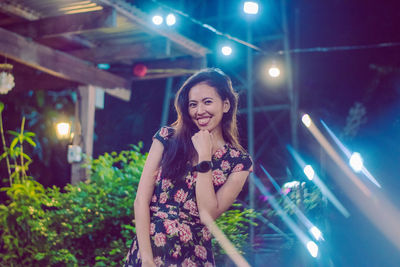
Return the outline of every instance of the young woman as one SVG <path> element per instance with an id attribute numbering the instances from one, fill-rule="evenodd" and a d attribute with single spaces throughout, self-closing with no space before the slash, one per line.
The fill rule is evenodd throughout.
<path id="1" fill-rule="evenodd" d="M 239 144 L 236 118 L 238 98 L 232 87 L 230 78 L 218 69 L 204 69 L 190 77 L 178 91 L 175 100 L 175 108 L 177 112 L 177 120 L 169 127 L 163 127 L 155 135 L 141 177 L 134 206 L 137 237 L 133 241 L 125 261 L 125 267 L 132 266 L 215 266 L 211 243 L 211 234 L 203 223 L 206 216 L 216 219 L 231 206 L 240 192 L 252 168 L 252 162 L 249 156 Z"/>

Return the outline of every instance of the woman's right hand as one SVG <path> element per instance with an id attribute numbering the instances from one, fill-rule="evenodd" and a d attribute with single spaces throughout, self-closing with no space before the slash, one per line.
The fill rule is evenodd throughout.
<path id="1" fill-rule="evenodd" d="M 142 267 L 156 267 L 156 265 L 153 260 L 142 260 Z"/>

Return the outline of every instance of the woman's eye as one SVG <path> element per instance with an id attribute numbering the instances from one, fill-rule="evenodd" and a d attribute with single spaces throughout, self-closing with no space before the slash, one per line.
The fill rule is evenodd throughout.
<path id="1" fill-rule="evenodd" d="M 196 107 L 196 104 L 194 103 L 189 103 L 189 107 L 192 108 Z"/>
<path id="2" fill-rule="evenodd" d="M 205 100 L 205 104 L 209 105 L 210 104 L 213 102 L 211 100 L 207 100 L 206 102 Z"/>

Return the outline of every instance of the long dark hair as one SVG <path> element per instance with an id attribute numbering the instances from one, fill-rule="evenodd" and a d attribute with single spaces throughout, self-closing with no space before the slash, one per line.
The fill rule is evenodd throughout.
<path id="1" fill-rule="evenodd" d="M 223 114 L 221 125 L 223 138 L 226 142 L 243 151 L 242 147 L 239 143 L 238 139 L 237 118 L 236 119 L 238 100 L 238 95 L 233 89 L 231 79 L 219 69 L 213 68 L 208 68 L 199 71 L 188 78 L 176 94 L 175 101 L 175 107 L 177 114 L 177 120 L 171 125 L 175 131 L 168 146 L 165 150 L 161 164 L 163 177 L 175 180 L 182 178 L 186 174 L 191 163 L 196 155 L 196 151 L 192 143 L 191 138 L 198 130 L 191 118 L 188 111 L 189 97 L 189 92 L 191 88 L 200 83 L 205 83 L 214 88 L 223 101 L 228 99 L 230 103 L 230 108 L 228 112 Z"/>

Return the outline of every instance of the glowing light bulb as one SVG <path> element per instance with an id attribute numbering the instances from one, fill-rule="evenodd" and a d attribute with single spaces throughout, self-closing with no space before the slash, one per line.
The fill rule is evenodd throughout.
<path id="1" fill-rule="evenodd" d="M 257 14 L 258 12 L 258 3 L 257 3 L 253 1 L 246 1 L 244 4 L 243 9 L 245 13 L 250 14 Z"/>
<path id="2" fill-rule="evenodd" d="M 172 14 L 168 14 L 168 16 L 166 18 L 166 24 L 169 26 L 171 26 L 175 24 L 176 23 L 176 19 L 175 15 L 171 13 Z"/>
<path id="3" fill-rule="evenodd" d="M 302 116 L 302 120 L 303 124 L 307 127 L 311 127 L 310 126 L 312 122 L 312 121 L 309 115 L 307 114 L 306 114 Z"/>
<path id="4" fill-rule="evenodd" d="M 350 166 L 352 167 L 355 172 L 360 172 L 362 170 L 363 166 L 363 160 L 360 154 L 361 153 L 355 152 L 351 155 L 349 162 Z"/>
<path id="5" fill-rule="evenodd" d="M 304 172 L 309 180 L 312 180 L 314 177 L 315 173 L 311 165 L 306 165 L 304 168 Z"/>
<path id="6" fill-rule="evenodd" d="M 318 247 L 313 241 L 309 241 L 307 244 L 307 248 L 312 257 L 316 258 L 318 254 Z"/>
<path id="7" fill-rule="evenodd" d="M 156 25 L 161 25 L 163 22 L 163 18 L 159 15 L 155 15 L 154 17 L 153 15 L 152 22 Z"/>
<path id="8" fill-rule="evenodd" d="M 229 46 L 223 46 L 221 49 L 222 54 L 226 56 L 228 56 L 232 54 L 232 48 Z"/>

